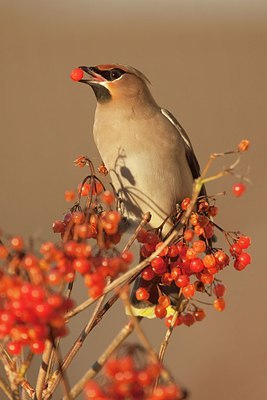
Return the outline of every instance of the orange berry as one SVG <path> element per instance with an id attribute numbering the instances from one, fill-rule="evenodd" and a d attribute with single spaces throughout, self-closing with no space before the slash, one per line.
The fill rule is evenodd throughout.
<path id="1" fill-rule="evenodd" d="M 250 141 L 246 139 L 243 139 L 238 145 L 238 151 L 242 152 L 246 151 L 249 147 L 250 145 Z"/>
<path id="2" fill-rule="evenodd" d="M 14 250 L 19 251 L 23 249 L 24 243 L 22 238 L 17 236 L 11 238 L 11 246 L 12 246 Z"/>
<path id="3" fill-rule="evenodd" d="M 76 195 L 74 190 L 66 190 L 65 193 L 65 201 L 69 202 L 73 202 L 75 199 Z"/>
<path id="4" fill-rule="evenodd" d="M 218 298 L 214 300 L 213 305 L 216 310 L 221 312 L 222 311 L 225 309 L 225 302 L 223 298 Z"/>
<path id="5" fill-rule="evenodd" d="M 185 230 L 184 235 L 184 240 L 187 241 L 192 241 L 194 236 L 194 231 L 190 229 L 186 229 L 188 230 Z"/>
<path id="6" fill-rule="evenodd" d="M 200 253 L 205 252 L 206 248 L 206 243 L 202 240 L 198 240 L 194 242 L 192 248 L 193 246 L 193 250 L 197 253 Z"/>

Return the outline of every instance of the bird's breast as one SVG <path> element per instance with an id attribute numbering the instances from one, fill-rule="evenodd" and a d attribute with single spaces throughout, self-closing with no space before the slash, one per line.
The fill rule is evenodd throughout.
<path id="1" fill-rule="evenodd" d="M 134 118 L 120 118 L 115 115 L 111 118 L 106 118 L 107 123 L 96 115 L 94 127 L 94 136 L 97 147 L 104 162 L 109 171 L 112 182 L 118 194 L 122 198 L 126 213 L 139 219 L 143 213 L 148 211 L 152 212 L 152 226 L 158 226 L 169 215 L 174 212 L 176 203 L 192 193 L 192 176 L 186 160 L 184 148 L 176 131 L 168 125 L 160 124 L 161 120 L 156 118 L 148 118 L 135 120 Z"/>

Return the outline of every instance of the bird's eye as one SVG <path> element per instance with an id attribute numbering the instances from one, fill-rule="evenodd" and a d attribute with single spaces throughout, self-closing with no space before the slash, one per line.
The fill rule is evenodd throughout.
<path id="1" fill-rule="evenodd" d="M 111 82 L 113 80 L 119 79 L 118 78 L 124 74 L 124 71 L 123 71 L 119 69 L 112 69 L 110 72 L 110 78 Z"/>

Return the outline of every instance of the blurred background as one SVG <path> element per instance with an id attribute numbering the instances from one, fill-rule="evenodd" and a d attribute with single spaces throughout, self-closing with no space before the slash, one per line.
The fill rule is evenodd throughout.
<path id="1" fill-rule="evenodd" d="M 238 230 L 251 236 L 253 241 L 252 254 L 253 262 L 244 272 L 238 272 L 229 267 L 222 276 L 227 288 L 227 309 L 220 314 L 208 306 L 206 320 L 189 328 L 182 326 L 175 330 L 164 360 L 179 383 L 189 389 L 192 400 L 262 400 L 267 393 L 266 304 L 266 264 L 264 260 L 266 205 L 266 137 L 267 115 L 266 111 L 267 83 L 267 6 L 265 0 L 157 0 L 91 0 L 25 1 L 1 0 L 0 29 L 1 61 L 1 96 L 0 197 L 1 229 L 7 233 L 57 240 L 51 229 L 53 221 L 61 218 L 68 207 L 64 200 L 64 190 L 74 188 L 83 179 L 85 171 L 74 168 L 73 161 L 79 154 L 86 154 L 98 165 L 100 159 L 92 139 L 95 99 L 89 87 L 72 82 L 69 78 L 70 71 L 76 66 L 115 62 L 133 65 L 147 75 L 152 83 L 151 90 L 159 104 L 172 112 L 188 132 L 202 167 L 211 152 L 231 150 L 244 138 L 251 139 L 251 149 L 243 158 L 238 170 L 241 175 L 248 174 L 252 182 L 243 197 L 236 199 L 231 194 L 231 186 L 236 180 L 230 176 L 208 186 L 210 195 L 226 189 L 228 195 L 218 200 L 220 211 L 217 222 L 229 230 Z M 74 383 L 108 344 L 127 320 L 119 303 L 90 336 L 69 371 L 70 382 Z M 156 350 L 159 346 L 165 332 L 163 321 L 145 321 L 143 325 Z M 71 335 L 66 341 L 66 350 L 90 316 L 89 310 L 71 326 Z M 223 159 L 213 166 L 211 173 L 231 163 L 234 159 Z M 85 289 L 79 288 L 76 292 L 78 299 L 86 296 Z"/>

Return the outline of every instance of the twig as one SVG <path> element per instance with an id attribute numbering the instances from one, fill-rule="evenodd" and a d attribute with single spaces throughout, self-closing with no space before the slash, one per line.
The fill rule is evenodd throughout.
<path id="1" fill-rule="evenodd" d="M 12 400 L 13 399 L 12 392 L 10 388 L 4 380 L 0 377 L 0 387 L 5 394 L 8 398 L 8 399 Z"/>
<path id="2" fill-rule="evenodd" d="M 53 392 L 54 392 L 60 381 L 61 377 L 61 371 L 66 371 L 75 356 L 82 346 L 85 340 L 92 329 L 98 316 L 99 312 L 104 300 L 105 296 L 102 296 L 99 300 L 92 316 L 87 324 L 82 331 L 65 357 L 61 364 L 61 367 L 56 370 L 53 374 L 49 381 L 48 380 L 47 388 L 44 393 L 44 399 L 48 399 Z"/>
<path id="3" fill-rule="evenodd" d="M 132 245 L 136 239 L 138 235 L 138 234 L 143 227 L 151 220 L 151 214 L 152 213 L 148 212 L 144 214 L 142 219 L 141 221 L 137 227 L 134 233 L 130 238 L 126 245 L 125 246 L 123 250 L 123 252 L 127 251 Z"/>
<path id="4" fill-rule="evenodd" d="M 49 380 L 53 372 L 54 366 L 56 359 L 56 349 L 59 346 L 61 338 L 60 337 L 54 340 L 54 342 L 55 346 L 53 347 L 52 352 L 49 359 L 49 362 L 46 374 L 46 379 L 45 377 L 46 382 Z M 67 287 L 66 293 L 65 296 L 68 300 L 70 298 L 73 288 L 74 282 L 70 282 Z"/>
<path id="5" fill-rule="evenodd" d="M 63 371 L 61 367 L 62 363 L 62 360 L 61 355 L 59 349 L 59 347 L 55 347 L 55 343 L 54 343 L 53 343 L 55 350 L 55 352 L 59 366 L 60 376 L 61 374 L 61 379 L 60 379 L 62 383 L 63 389 L 65 393 L 64 399 L 65 397 L 66 399 L 67 400 L 73 400 L 73 399 L 70 393 L 70 387 L 65 371 Z M 54 342 L 54 340 L 52 341 Z M 42 397 L 43 399 L 43 396 Z"/>
<path id="6" fill-rule="evenodd" d="M 53 344 L 51 340 L 47 340 L 45 344 L 45 349 L 43 354 L 42 361 L 39 371 L 37 379 L 36 388 L 36 392 L 35 396 L 36 400 L 41 400 L 42 398 L 42 393 L 45 383 L 45 382 L 47 371 L 48 366 L 52 351 L 53 347 Z"/>
<path id="7" fill-rule="evenodd" d="M 71 397 L 74 399 L 80 394 L 88 380 L 93 378 L 102 368 L 105 363 L 110 356 L 120 345 L 126 338 L 130 335 L 134 328 L 134 324 L 130 321 L 127 325 L 125 325 L 119 333 L 107 348 L 93 365 L 84 375 L 72 389 L 70 392 Z M 63 400 L 67 400 L 67 398 L 63 396 Z"/>

